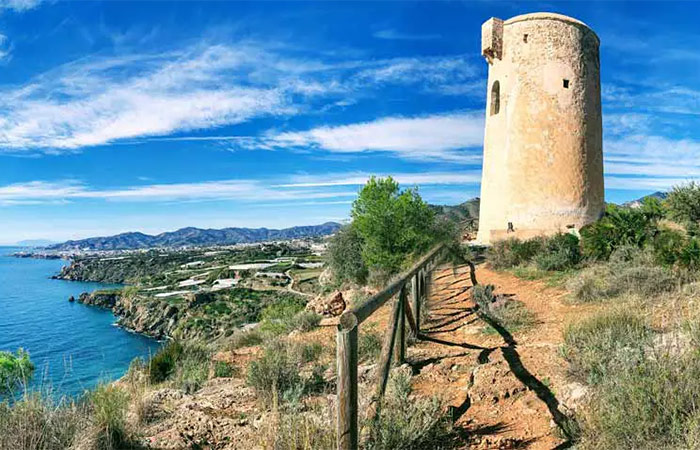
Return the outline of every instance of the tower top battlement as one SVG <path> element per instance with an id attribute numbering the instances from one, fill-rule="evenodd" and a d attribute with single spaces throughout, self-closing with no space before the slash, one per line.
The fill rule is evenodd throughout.
<path id="1" fill-rule="evenodd" d="M 496 59 L 501 60 L 504 50 L 504 27 L 508 27 L 515 24 L 521 24 L 524 22 L 547 21 L 556 21 L 571 25 L 583 29 L 595 38 L 595 42 L 598 46 L 600 41 L 596 33 L 585 23 L 577 19 L 561 14 L 544 12 L 519 15 L 506 20 L 505 21 L 494 16 L 482 24 L 481 52 L 490 64 Z"/>

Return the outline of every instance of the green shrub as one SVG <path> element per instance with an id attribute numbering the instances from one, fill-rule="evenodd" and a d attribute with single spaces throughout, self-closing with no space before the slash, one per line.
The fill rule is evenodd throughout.
<path id="1" fill-rule="evenodd" d="M 156 384 L 170 379 L 178 389 L 182 389 L 189 393 L 198 390 L 208 378 L 211 352 L 206 346 L 196 342 L 187 342 L 183 344 L 178 341 L 170 341 L 164 346 L 149 360 L 149 376 L 150 382 Z"/>
<path id="2" fill-rule="evenodd" d="M 624 294 L 633 294 L 645 297 L 652 297 L 665 292 L 670 292 L 677 288 L 682 281 L 678 271 L 673 271 L 665 267 L 654 265 L 654 255 L 649 251 L 643 251 L 635 247 L 623 246 L 616 250 L 610 257 L 609 262 L 592 265 L 579 273 L 568 282 L 567 286 L 572 295 L 574 300 L 582 302 L 602 301 L 620 296 Z"/>
<path id="3" fill-rule="evenodd" d="M 381 352 L 382 346 L 382 337 L 376 330 L 374 327 L 360 327 L 358 342 L 358 358 L 360 362 L 376 361 Z"/>
<path id="4" fill-rule="evenodd" d="M 323 345 L 317 342 L 313 342 L 306 344 L 292 344 L 292 351 L 294 356 L 296 360 L 303 364 L 313 362 L 319 359 L 320 355 L 323 353 L 324 347 Z"/>
<path id="5" fill-rule="evenodd" d="M 154 356 L 149 360 L 149 375 L 151 383 L 156 384 L 165 381 L 174 371 L 176 362 L 183 352 L 183 345 L 178 341 L 168 341 L 165 345 L 160 348 Z"/>
<path id="6" fill-rule="evenodd" d="M 625 246 L 631 246 L 642 248 L 653 236 L 656 230 L 655 221 L 641 208 L 631 208 L 608 205 L 605 216 L 598 221 L 581 228 L 583 255 L 589 258 L 597 260 L 607 260 L 616 249 Z"/>
<path id="7" fill-rule="evenodd" d="M 316 317 L 308 313 L 304 312 L 304 303 L 301 299 L 294 297 L 272 304 L 263 309 L 261 316 L 261 322 L 258 328 L 261 333 L 272 336 L 276 336 L 288 333 L 295 329 L 299 329 L 305 327 L 313 327 Z M 320 323 L 320 316 L 318 320 Z"/>
<path id="8" fill-rule="evenodd" d="M 674 186 L 668 195 L 665 201 L 668 212 L 668 216 L 672 219 L 678 222 L 683 223 L 689 222 L 696 223 L 700 220 L 700 185 L 693 181 L 688 183 Z"/>
<path id="9" fill-rule="evenodd" d="M 262 333 L 256 328 L 251 329 L 235 331 L 230 339 L 229 344 L 229 349 L 235 349 L 254 346 L 263 343 L 263 338 Z"/>
<path id="10" fill-rule="evenodd" d="M 117 449 L 127 448 L 128 443 L 130 439 L 126 427 L 126 418 L 129 401 L 129 397 L 126 391 L 111 384 L 104 384 L 97 387 L 95 390 L 88 394 L 88 400 L 91 411 L 91 417 L 94 428 L 97 446 L 100 450 Z"/>
<path id="11" fill-rule="evenodd" d="M 183 390 L 187 393 L 192 393 L 197 391 L 208 380 L 211 361 L 211 352 L 204 344 L 193 342 L 188 342 L 183 346 L 183 350 L 176 362 L 176 368 L 174 373 L 171 378 L 175 387 Z"/>
<path id="12" fill-rule="evenodd" d="M 235 376 L 237 372 L 237 367 L 230 363 L 225 361 L 216 361 L 214 365 L 214 377 L 219 378 L 230 378 Z"/>
<path id="13" fill-rule="evenodd" d="M 301 311 L 292 318 L 291 323 L 293 329 L 298 330 L 302 332 L 307 332 L 312 330 L 318 327 L 322 318 L 322 316 L 312 311 Z"/>
<path id="14" fill-rule="evenodd" d="M 138 294 L 139 290 L 140 289 L 136 286 L 127 286 L 123 288 L 122 289 L 120 295 L 123 298 L 133 299 Z"/>
<path id="15" fill-rule="evenodd" d="M 276 413 L 275 420 L 269 421 L 263 425 L 261 438 L 265 444 L 263 448 L 273 450 L 304 450 L 335 449 L 337 446 L 335 424 L 335 418 L 330 413 L 329 408 L 324 408 L 315 405 L 310 411 L 300 411 L 295 408 L 284 408 Z"/>
<path id="16" fill-rule="evenodd" d="M 584 421 L 584 448 L 597 449 L 698 449 L 698 419 L 700 412 L 698 397 L 700 390 L 700 353 L 689 352 L 683 356 L 658 355 L 633 366 L 618 370 L 601 380 Z"/>
<path id="17" fill-rule="evenodd" d="M 316 381 L 314 376 L 308 379 L 303 378 L 299 372 L 303 365 L 316 359 L 320 354 L 323 348 L 320 344 L 307 345 L 290 343 L 285 340 L 275 340 L 267 343 L 262 355 L 258 360 L 251 362 L 248 368 L 247 379 L 248 384 L 255 389 L 258 395 L 265 403 L 270 404 L 276 400 L 287 400 L 297 396 L 314 386 Z"/>
<path id="18" fill-rule="evenodd" d="M 652 333 L 642 318 L 632 312 L 622 311 L 605 311 L 570 326 L 565 330 L 562 351 L 564 358 L 569 362 L 571 373 L 578 378 L 593 384 L 598 383 L 607 377 L 614 377 L 617 372 L 626 367 L 632 367 L 644 358 L 644 347 L 649 343 Z"/>
<path id="19" fill-rule="evenodd" d="M 677 281 L 672 272 L 666 268 L 655 266 L 633 266 L 625 268 L 613 274 L 611 285 L 615 288 L 612 293 L 623 292 L 627 292 L 642 295 L 655 295 L 674 290 L 677 286 Z"/>
<path id="20" fill-rule="evenodd" d="M 479 307 L 479 311 L 497 324 L 509 331 L 515 331 L 524 329 L 533 325 L 535 321 L 535 316 L 526 307 L 522 302 L 508 298 L 500 298 L 494 295 L 494 285 L 477 285 L 472 288 L 472 298 Z"/>
<path id="21" fill-rule="evenodd" d="M 394 371 L 391 376 L 387 394 L 383 400 L 378 419 L 370 424 L 370 431 L 365 447 L 369 450 L 389 450 L 442 448 L 453 438 L 451 422 L 443 411 L 442 402 L 436 397 L 425 399 L 411 397 L 411 376 L 401 371 Z"/>
<path id="22" fill-rule="evenodd" d="M 564 234 L 560 233 L 547 238 L 544 242 L 544 248 L 534 258 L 535 263 L 540 270 L 553 271 L 558 271 L 570 269 L 578 265 L 582 258 L 580 249 L 579 238 L 571 234 Z"/>
<path id="23" fill-rule="evenodd" d="M 368 274 L 368 270 L 362 256 L 363 240 L 355 227 L 348 225 L 343 228 L 333 235 L 329 241 L 327 252 L 327 263 L 332 272 L 336 282 L 341 283 L 346 282 L 350 282 L 362 285 L 367 281 Z"/>
<path id="24" fill-rule="evenodd" d="M 659 264 L 670 266 L 674 265 L 678 260 L 681 253 L 687 242 L 687 238 L 684 233 L 676 230 L 662 229 L 655 236 L 652 244 L 655 261 Z"/>
<path id="25" fill-rule="evenodd" d="M 473 287 L 471 291 L 472 298 L 477 305 L 482 310 L 487 312 L 491 308 L 491 304 L 496 300 L 494 292 L 496 287 L 493 285 L 482 285 L 480 284 Z"/>
<path id="26" fill-rule="evenodd" d="M 19 384 L 26 383 L 32 376 L 35 368 L 29 357 L 29 354 L 20 348 L 15 354 L 4 351 L 0 351 L 0 393 L 14 390 Z"/>
<path id="27" fill-rule="evenodd" d="M 296 297 L 288 297 L 265 307 L 260 314 L 261 321 L 288 320 L 296 314 L 304 309 L 305 303 L 300 299 Z"/>
<path id="28" fill-rule="evenodd" d="M 523 241 L 515 238 L 508 239 L 494 242 L 487 252 L 487 258 L 491 265 L 496 269 L 506 269 L 529 263 L 538 254 L 544 249 L 545 245 L 544 238 L 535 238 Z"/>
<path id="29" fill-rule="evenodd" d="M 520 240 L 515 238 L 494 242 L 487 252 L 487 258 L 494 269 L 508 269 L 523 266 L 534 262 L 538 269 L 548 271 L 557 271 L 570 269 L 578 265 L 581 260 L 581 254 L 578 238 L 571 234 L 559 233 L 549 237 L 538 237 L 526 240 Z"/>
<path id="30" fill-rule="evenodd" d="M 595 267 L 583 271 L 567 283 L 567 288 L 571 293 L 574 300 L 585 303 L 591 302 L 602 301 L 620 293 L 618 287 L 611 285 L 610 280 L 611 276 L 607 267 Z"/>
<path id="31" fill-rule="evenodd" d="M 700 241 L 695 236 L 689 240 L 685 246 L 683 246 L 678 257 L 678 263 L 682 268 L 694 271 L 700 270 Z"/>
<path id="32" fill-rule="evenodd" d="M 88 424 L 87 411 L 79 405 L 73 402 L 55 400 L 51 395 L 43 395 L 39 393 L 30 393 L 11 405 L 6 402 L 0 402 L 0 449 L 15 450 L 64 450 L 72 447 L 78 433 L 85 429 Z"/>

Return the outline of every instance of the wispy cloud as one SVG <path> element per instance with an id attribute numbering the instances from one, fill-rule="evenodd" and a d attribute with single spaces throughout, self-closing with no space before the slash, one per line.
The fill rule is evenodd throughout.
<path id="1" fill-rule="evenodd" d="M 700 90 L 677 84 L 655 82 L 647 84 L 632 84 L 628 83 L 606 84 L 602 85 L 602 96 L 604 104 L 615 109 L 624 109 L 636 111 L 665 113 L 700 116 Z"/>
<path id="2" fill-rule="evenodd" d="M 374 63 L 370 66 L 359 71 L 355 79 L 360 82 L 372 81 L 382 83 L 407 84 L 415 84 L 420 83 L 424 84 L 424 90 L 449 92 L 450 87 L 461 85 L 468 82 L 478 83 L 483 69 L 482 64 L 477 64 L 465 54 L 458 56 L 446 57 L 396 58 Z"/>
<path id="3" fill-rule="evenodd" d="M 390 117 L 367 122 L 330 127 L 322 127 L 300 132 L 287 132 L 270 135 L 261 145 L 274 149 L 283 148 L 291 148 L 318 149 L 336 153 L 389 152 L 405 159 L 418 160 L 439 160 L 466 163 L 480 162 L 481 155 L 479 151 L 468 151 L 482 145 L 484 120 L 482 112 L 458 112 L 456 113 L 414 117 Z"/>
<path id="4" fill-rule="evenodd" d="M 604 144 L 605 156 L 605 178 L 606 188 L 633 190 L 643 190 L 647 189 L 660 190 L 666 190 L 677 184 L 683 183 L 700 176 L 700 142 L 690 139 L 674 139 L 661 136 L 645 134 L 629 134 L 606 140 Z"/>
<path id="5" fill-rule="evenodd" d="M 448 91 L 451 85 L 467 82 L 478 73 L 461 56 L 408 58 L 395 58 L 383 60 L 323 61 L 252 42 L 243 42 L 233 45 L 212 45 L 202 44 L 181 50 L 154 54 L 127 54 L 119 57 L 89 58 L 70 63 L 38 76 L 22 86 L 0 90 L 0 152 L 19 152 L 38 149 L 43 152 L 54 153 L 111 143 L 121 139 L 161 136 L 240 123 L 261 117 L 294 115 L 309 112 L 312 104 L 320 109 L 338 104 L 347 105 L 374 89 L 386 84 L 419 85 L 425 90 Z"/>
<path id="6" fill-rule="evenodd" d="M 276 187 L 317 187 L 340 186 L 356 186 L 363 185 L 370 176 L 385 177 L 390 176 L 403 185 L 443 185 L 466 184 L 478 184 L 481 180 L 481 172 L 478 168 L 473 170 L 465 170 L 457 172 L 431 172 L 409 173 L 376 173 L 356 172 L 335 174 L 315 175 L 299 175 L 291 177 L 290 183 L 276 185 Z"/>
<path id="7" fill-rule="evenodd" d="M 8 37 L 0 33 L 0 62 L 4 63 L 10 60 L 12 55 L 11 56 L 12 50 L 12 45 Z"/>
<path id="8" fill-rule="evenodd" d="M 0 9 L 8 9 L 20 12 L 32 9 L 42 2 L 42 0 L 0 0 Z"/>
<path id="9" fill-rule="evenodd" d="M 355 187 L 364 184 L 371 175 L 367 173 L 354 172 L 320 175 L 280 175 L 273 180 L 223 180 L 194 182 L 190 183 L 148 184 L 109 189 L 95 189 L 77 180 L 33 181 L 0 186 L 0 206 L 47 204 L 57 204 L 79 200 L 94 200 L 128 202 L 179 202 L 232 200 L 244 202 L 264 202 L 269 203 L 292 202 L 302 204 L 345 204 L 351 201 L 357 194 Z M 400 173 L 392 175 L 404 186 L 416 185 L 427 186 L 456 185 L 477 184 L 480 178 L 480 172 L 475 170 L 461 172 L 438 172 Z M 390 174 L 377 173 L 378 176 L 386 176 Z"/>
<path id="10" fill-rule="evenodd" d="M 52 203 L 70 201 L 78 199 L 93 199 L 111 201 L 139 202 L 144 201 L 179 201 L 227 200 L 248 201 L 272 200 L 279 201 L 287 201 L 321 199 L 335 199 L 353 197 L 357 193 L 353 191 L 303 189 L 274 187 L 259 181 L 251 180 L 229 180 L 131 186 L 118 189 L 94 189 L 76 180 L 60 180 L 58 181 L 34 181 L 0 186 L 0 205 L 8 206 L 24 204 Z"/>
<path id="11" fill-rule="evenodd" d="M 440 39 L 442 35 L 438 34 L 408 33 L 401 32 L 394 29 L 384 29 L 373 33 L 373 37 L 380 39 L 391 40 L 406 40 L 423 41 Z"/>

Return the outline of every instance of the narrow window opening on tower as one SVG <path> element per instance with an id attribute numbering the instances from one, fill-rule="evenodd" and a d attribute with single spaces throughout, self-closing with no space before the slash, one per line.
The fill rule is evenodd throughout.
<path id="1" fill-rule="evenodd" d="M 568 89 L 569 87 L 569 80 L 567 79 L 563 79 L 563 87 Z"/>
<path id="2" fill-rule="evenodd" d="M 523 42 L 526 43 L 528 42 L 528 34 L 524 34 L 523 37 Z"/>
<path id="3" fill-rule="evenodd" d="M 495 115 L 499 113 L 500 107 L 500 85 L 499 81 L 495 81 L 492 86 L 491 93 L 490 115 Z"/>

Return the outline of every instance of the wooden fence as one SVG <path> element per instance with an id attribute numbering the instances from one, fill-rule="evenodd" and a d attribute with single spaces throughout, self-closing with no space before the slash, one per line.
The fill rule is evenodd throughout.
<path id="1" fill-rule="evenodd" d="M 398 295 L 394 303 L 377 368 L 377 384 L 375 401 L 380 402 L 386 388 L 393 355 L 398 364 L 402 364 L 405 358 L 406 342 L 406 321 L 415 337 L 420 337 L 420 310 L 422 301 L 428 297 L 432 271 L 444 256 L 445 248 L 441 245 L 434 248 L 412 267 L 382 291 L 374 295 L 362 303 L 345 312 L 340 316 L 337 334 L 337 398 L 338 402 L 337 421 L 337 438 L 339 450 L 354 450 L 358 448 L 358 346 L 358 331 L 360 324 L 388 301 Z M 411 300 L 409 305 L 409 284 Z"/>

